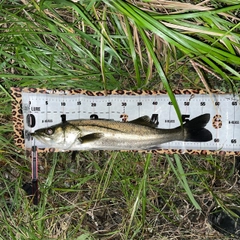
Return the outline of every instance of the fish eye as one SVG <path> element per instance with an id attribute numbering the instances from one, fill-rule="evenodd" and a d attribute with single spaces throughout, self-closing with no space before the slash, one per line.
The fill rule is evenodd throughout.
<path id="1" fill-rule="evenodd" d="M 55 131 L 51 128 L 47 128 L 45 131 L 46 134 L 48 135 L 52 135 L 54 132 Z"/>

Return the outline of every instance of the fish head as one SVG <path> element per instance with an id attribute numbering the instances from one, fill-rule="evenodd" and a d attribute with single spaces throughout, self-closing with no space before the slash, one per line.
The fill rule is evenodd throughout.
<path id="1" fill-rule="evenodd" d="M 74 126 L 65 122 L 67 123 L 63 123 L 40 129 L 37 130 L 33 133 L 30 135 L 32 136 L 49 147 L 54 148 L 65 150 L 69 149 L 75 142 L 79 137 L 80 135 L 80 130 Z"/>

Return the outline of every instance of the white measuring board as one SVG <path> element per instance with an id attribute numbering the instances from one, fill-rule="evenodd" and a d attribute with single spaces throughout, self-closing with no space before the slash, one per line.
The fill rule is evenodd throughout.
<path id="1" fill-rule="evenodd" d="M 40 93 L 22 92 L 22 104 L 25 138 L 25 148 L 31 148 L 33 144 L 33 139 L 27 133 L 31 133 L 38 129 L 48 127 L 62 122 L 62 115 L 64 115 L 67 121 L 77 119 L 90 119 L 91 115 L 99 118 L 110 119 L 121 122 L 124 117 L 129 121 L 145 115 L 157 119 L 159 123 L 158 128 L 165 129 L 174 128 L 180 125 L 174 108 L 167 94 L 153 95 L 118 95 L 96 96 L 90 96 L 82 94 L 70 95 L 63 93 L 58 94 L 49 92 L 48 94 Z M 240 104 L 239 97 L 231 94 L 177 94 L 175 96 L 179 106 L 181 113 L 185 118 L 190 120 L 198 116 L 206 113 L 210 113 L 210 120 L 206 127 L 212 133 L 213 139 L 208 142 L 190 142 L 174 141 L 166 143 L 160 145 L 161 149 L 189 149 L 202 150 L 225 151 L 240 151 Z M 39 148 L 44 148 L 48 147 L 36 140 L 35 145 Z"/>

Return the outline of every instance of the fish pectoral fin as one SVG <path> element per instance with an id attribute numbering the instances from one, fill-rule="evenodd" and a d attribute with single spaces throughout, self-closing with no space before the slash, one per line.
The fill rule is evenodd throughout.
<path id="1" fill-rule="evenodd" d="M 83 144 L 89 142 L 95 141 L 96 140 L 102 137 L 104 135 L 101 133 L 92 133 L 87 135 L 86 135 L 78 138 L 82 145 Z"/>
<path id="2" fill-rule="evenodd" d="M 154 127 L 154 128 L 158 126 L 158 124 L 153 123 L 149 117 L 150 116 L 145 115 L 145 116 L 140 117 L 131 121 L 128 121 L 131 123 L 138 124 L 143 126 Z"/>

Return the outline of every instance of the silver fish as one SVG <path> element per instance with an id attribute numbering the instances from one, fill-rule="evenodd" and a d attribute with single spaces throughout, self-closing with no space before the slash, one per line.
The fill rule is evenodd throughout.
<path id="1" fill-rule="evenodd" d="M 88 120 L 84 119 L 80 120 L 71 120 L 47 128 L 39 129 L 32 133 L 31 135 L 49 147 L 61 150 L 142 150 L 159 148 L 160 144 L 173 141 L 180 141 L 203 142 L 212 140 L 212 135 L 210 131 L 204 128 L 209 121 L 210 117 L 210 114 L 204 114 L 187 122 L 182 126 L 170 129 L 162 129 L 156 128 L 157 125 L 151 122 L 149 116 L 144 116 L 129 122 L 119 122 L 111 120 L 101 119 Z"/>

